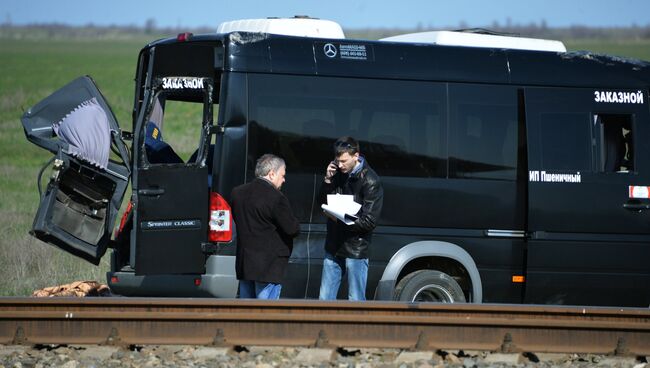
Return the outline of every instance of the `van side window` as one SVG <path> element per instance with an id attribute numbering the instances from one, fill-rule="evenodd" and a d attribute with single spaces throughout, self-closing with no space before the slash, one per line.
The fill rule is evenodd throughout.
<path id="1" fill-rule="evenodd" d="M 597 137 L 599 157 L 599 163 L 600 172 L 616 172 L 621 173 L 634 171 L 633 133 L 632 130 L 632 118 L 630 115 L 616 114 L 595 114 L 594 119 Z"/>
<path id="2" fill-rule="evenodd" d="M 418 111 L 417 107 L 407 112 L 399 112 L 379 111 L 372 114 L 367 127 L 367 142 L 365 146 L 365 153 L 369 158 L 371 164 L 380 175 L 389 176 L 420 177 L 446 177 L 446 163 L 442 158 L 446 155 L 444 141 L 445 121 L 437 102 L 427 107 L 435 112 Z"/>
<path id="3" fill-rule="evenodd" d="M 591 135 L 589 121 L 589 114 L 585 113 L 543 113 L 540 115 L 541 123 L 541 132 L 540 137 L 541 141 L 542 163 L 542 168 L 549 170 L 584 171 L 592 171 L 592 162 Z"/>
<path id="4" fill-rule="evenodd" d="M 514 87 L 494 86 L 459 85 L 451 84 L 449 90 L 450 112 L 450 131 L 449 176 L 459 178 L 476 178 L 487 179 L 516 180 L 518 127 L 517 92 Z"/>
<path id="5" fill-rule="evenodd" d="M 382 176 L 429 177 L 446 177 L 446 109 L 444 84 L 424 82 L 393 81 L 344 78 L 285 76 L 281 75 L 250 75 L 249 132 L 249 162 L 264 153 L 271 152 L 284 158 L 291 172 L 308 174 L 321 174 L 327 163 L 333 159 L 332 144 L 339 136 L 349 135 L 354 137 L 360 142 L 362 154 L 366 156 L 374 170 Z"/>

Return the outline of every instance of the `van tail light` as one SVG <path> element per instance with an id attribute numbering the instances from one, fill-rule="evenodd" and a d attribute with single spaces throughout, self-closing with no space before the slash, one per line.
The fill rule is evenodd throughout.
<path id="1" fill-rule="evenodd" d="M 117 231 L 115 233 L 114 237 L 117 238 L 123 231 L 126 225 L 132 210 L 133 204 L 132 202 L 129 202 L 127 207 L 121 219 L 120 224 Z"/>
<path id="2" fill-rule="evenodd" d="M 210 194 L 210 200 L 209 207 L 210 213 L 208 239 L 209 242 L 230 242 L 232 239 L 232 224 L 231 207 L 221 195 L 212 191 Z"/>

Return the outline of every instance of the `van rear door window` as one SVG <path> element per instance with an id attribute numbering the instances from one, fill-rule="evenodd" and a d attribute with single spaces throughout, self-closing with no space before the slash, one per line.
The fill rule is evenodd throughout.
<path id="1" fill-rule="evenodd" d="M 165 94 L 161 93 L 151 112 L 149 119 L 144 128 L 145 137 L 144 142 L 147 161 L 151 164 L 164 164 L 193 163 L 196 158 L 196 152 L 201 139 L 203 112 L 203 104 L 198 102 L 179 101 L 168 98 Z"/>

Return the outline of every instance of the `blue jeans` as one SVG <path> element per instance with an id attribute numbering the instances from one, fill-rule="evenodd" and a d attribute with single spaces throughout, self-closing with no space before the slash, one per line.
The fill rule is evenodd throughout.
<path id="1" fill-rule="evenodd" d="M 357 259 L 336 257 L 326 252 L 323 262 L 323 266 L 320 290 L 319 300 L 335 300 L 340 286 L 343 275 L 347 274 L 348 288 L 348 299 L 354 301 L 361 301 L 366 300 L 365 295 L 367 279 L 368 265 L 368 259 Z"/>
<path id="2" fill-rule="evenodd" d="M 282 286 L 279 284 L 271 283 L 259 282 L 244 280 L 239 280 L 239 298 L 256 299 L 279 299 Z"/>

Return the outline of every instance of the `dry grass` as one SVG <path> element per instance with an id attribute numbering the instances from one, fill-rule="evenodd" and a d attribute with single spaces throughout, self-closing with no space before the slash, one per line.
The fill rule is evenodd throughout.
<path id="1" fill-rule="evenodd" d="M 108 257 L 104 258 L 100 267 L 87 263 L 42 242 L 32 237 L 28 234 L 38 203 L 38 196 L 36 184 L 36 174 L 38 170 L 31 167 L 12 165 L 5 161 L 0 166 L 0 188 L 2 188 L 0 203 L 0 219 L 4 229 L 3 234 L 0 238 L 0 295 L 7 296 L 22 296 L 31 295 L 32 291 L 48 286 L 68 283 L 74 280 L 95 280 L 105 283 L 105 273 L 109 268 Z"/>
<path id="2" fill-rule="evenodd" d="M 103 258 L 100 267 L 82 261 L 40 241 L 28 235 L 25 229 L 25 224 L 31 224 L 32 214 L 13 211 L 1 210 L 0 215 L 6 227 L 5 236 L 0 238 L 0 295 L 11 296 L 21 296 L 31 295 L 32 291 L 44 287 L 68 283 L 74 280 L 97 280 L 105 284 L 105 273 L 108 269 L 108 257 Z"/>
<path id="3" fill-rule="evenodd" d="M 105 256 L 98 267 L 38 240 L 28 235 L 39 201 L 36 180 L 39 169 L 52 155 L 28 142 L 25 138 L 20 121 L 23 111 L 73 79 L 84 74 L 91 75 L 97 82 L 121 121 L 129 128 L 130 106 L 132 102 L 132 80 L 138 52 L 144 41 L 81 42 L 69 41 L 22 41 L 0 40 L 0 63 L 3 71 L 0 75 L 0 159 L 0 222 L 4 231 L 0 237 L 0 296 L 30 296 L 32 291 L 49 286 L 69 283 L 76 280 L 93 280 L 105 283 L 109 264 L 109 255 Z"/>

